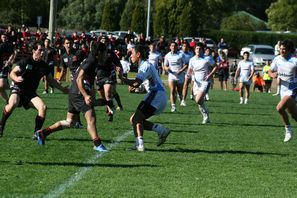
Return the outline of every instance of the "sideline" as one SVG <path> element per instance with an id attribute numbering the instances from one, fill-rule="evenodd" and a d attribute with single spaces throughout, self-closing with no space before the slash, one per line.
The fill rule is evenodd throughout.
<path id="1" fill-rule="evenodd" d="M 54 189 L 50 191 L 44 196 L 42 197 L 49 198 L 53 198 L 61 196 L 66 190 L 74 185 L 85 176 L 87 172 L 91 170 L 93 167 L 91 166 L 87 166 L 89 167 L 83 167 L 79 169 L 76 173 L 63 183 L 58 186 Z M 116 147 L 125 139 L 130 135 L 133 134 L 133 130 L 130 130 L 128 131 L 122 135 L 117 137 L 114 139 L 114 143 L 107 145 L 108 152 L 100 153 L 96 153 L 98 154 L 94 155 L 84 163 L 90 164 L 94 163 L 99 159 L 110 152 L 110 150 L 111 150 Z"/>

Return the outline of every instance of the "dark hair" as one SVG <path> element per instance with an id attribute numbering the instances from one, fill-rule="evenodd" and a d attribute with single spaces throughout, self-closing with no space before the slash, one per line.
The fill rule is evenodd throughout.
<path id="1" fill-rule="evenodd" d="M 286 50 L 290 52 L 290 53 L 294 53 L 295 51 L 294 44 L 292 40 L 285 40 L 281 41 L 280 45 L 281 45 L 285 46 Z"/>
<path id="2" fill-rule="evenodd" d="M 44 46 L 43 42 L 38 40 L 39 41 L 34 41 L 34 42 L 29 44 L 29 51 L 36 50 L 38 49 L 38 46 L 42 46 L 43 47 Z"/>
<path id="3" fill-rule="evenodd" d="M 96 56 L 97 55 L 99 54 L 97 53 L 101 53 L 105 51 L 106 49 L 106 45 L 100 42 L 95 42 L 91 44 L 90 50 L 92 54 Z"/>
<path id="4" fill-rule="evenodd" d="M 246 54 L 249 56 L 251 54 L 247 51 L 246 50 L 243 54 L 243 55 Z"/>
<path id="5" fill-rule="evenodd" d="M 148 55 L 148 51 L 146 47 L 144 45 L 140 45 L 138 44 L 133 47 L 136 53 L 139 52 L 142 59 L 147 59 Z"/>

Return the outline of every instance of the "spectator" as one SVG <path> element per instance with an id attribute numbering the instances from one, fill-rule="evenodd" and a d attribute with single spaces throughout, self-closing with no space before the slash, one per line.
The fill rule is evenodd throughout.
<path id="1" fill-rule="evenodd" d="M 237 78 L 236 80 L 235 75 L 237 68 L 237 63 L 236 58 L 230 66 L 229 69 L 230 78 L 230 82 L 232 86 L 232 90 L 235 90 L 237 82 Z"/>
<path id="2" fill-rule="evenodd" d="M 261 76 L 259 72 L 258 72 L 254 75 L 253 80 L 253 85 L 254 83 L 253 88 L 253 92 L 254 92 L 256 88 L 261 92 L 263 92 L 263 88 L 265 84 L 265 83 L 262 76 Z"/>
<path id="3" fill-rule="evenodd" d="M 271 62 L 269 59 L 266 63 L 266 64 L 263 68 L 262 72 L 263 76 L 263 79 L 265 83 L 264 88 L 265 92 L 271 93 L 271 89 L 272 79 L 269 74 L 269 69 L 270 71 L 271 65 L 270 67 Z"/>
<path id="4" fill-rule="evenodd" d="M 226 92 L 227 88 L 227 83 L 229 76 L 229 63 L 227 58 L 227 54 L 226 56 L 225 52 L 221 51 L 220 58 L 220 60 L 218 64 L 218 75 L 220 83 L 221 90 L 225 90 Z"/>
<path id="5" fill-rule="evenodd" d="M 219 55 L 222 51 L 225 53 L 226 57 L 228 57 L 228 50 L 229 46 L 228 45 L 224 39 L 225 38 L 221 38 L 219 43 L 218 44 L 218 51 Z"/>

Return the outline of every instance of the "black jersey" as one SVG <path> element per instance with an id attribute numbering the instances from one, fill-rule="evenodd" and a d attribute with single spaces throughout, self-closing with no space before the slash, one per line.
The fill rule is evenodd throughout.
<path id="1" fill-rule="evenodd" d="M 99 66 L 97 74 L 97 77 L 98 79 L 108 77 L 115 71 L 115 66 L 119 66 L 121 65 L 120 60 L 117 56 L 112 50 L 108 50 L 107 54 L 107 58 L 103 64 Z"/>
<path id="2" fill-rule="evenodd" d="M 65 68 L 69 68 L 70 72 L 71 70 L 71 74 L 73 77 L 76 71 L 80 65 L 81 62 L 83 61 L 84 57 L 80 50 L 77 51 L 73 49 L 71 49 L 69 55 L 64 49 L 61 55 L 62 57 L 62 66 Z"/>
<path id="3" fill-rule="evenodd" d="M 17 83 L 13 82 L 13 87 L 19 89 L 20 93 L 35 93 L 39 85 L 40 79 L 44 76 L 49 74 L 50 72 L 50 68 L 48 64 L 46 64 L 43 60 L 39 61 L 34 61 L 32 57 L 28 57 L 28 58 L 22 60 L 17 63 L 17 64 L 20 68 L 20 75 L 25 79 L 21 82 Z"/>
<path id="4" fill-rule="evenodd" d="M 0 69 L 4 66 L 3 62 L 8 60 L 10 56 L 14 53 L 14 48 L 12 44 L 8 42 L 3 42 L 5 43 L 1 43 L 0 46 Z"/>
<path id="5" fill-rule="evenodd" d="M 80 92 L 78 88 L 76 80 L 78 74 L 81 69 L 84 70 L 84 78 L 83 82 L 85 90 L 88 92 L 90 92 L 93 88 L 95 77 L 99 66 L 96 57 L 91 54 L 90 54 L 86 60 L 80 65 L 79 69 L 75 72 L 70 90 L 70 93 L 80 94 Z"/>

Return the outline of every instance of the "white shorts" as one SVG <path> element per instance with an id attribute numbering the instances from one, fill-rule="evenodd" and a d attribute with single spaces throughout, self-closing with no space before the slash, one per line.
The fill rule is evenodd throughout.
<path id="1" fill-rule="evenodd" d="M 154 114 L 157 115 L 164 111 L 167 105 L 167 95 L 165 91 L 152 91 L 148 93 L 147 93 L 144 98 L 144 101 L 148 103 L 154 107 L 156 108 L 156 110 Z"/>
<path id="2" fill-rule="evenodd" d="M 179 84 L 183 84 L 185 79 L 185 74 L 183 71 L 181 74 L 177 75 L 174 73 L 168 73 L 168 81 L 174 81 L 178 83 Z"/>
<path id="3" fill-rule="evenodd" d="M 292 96 L 293 94 L 293 90 L 289 89 L 288 86 L 282 85 L 280 87 L 280 95 L 281 99 L 285 96 Z"/>
<path id="4" fill-rule="evenodd" d="M 247 79 L 246 77 L 240 77 L 239 79 L 239 83 L 243 83 L 245 85 L 251 85 L 252 81 Z"/>
<path id="5" fill-rule="evenodd" d="M 207 93 L 209 89 L 211 83 L 209 82 L 211 81 L 195 81 L 194 83 L 193 90 L 193 94 L 195 95 L 199 94 L 197 93 L 200 92 Z"/>

